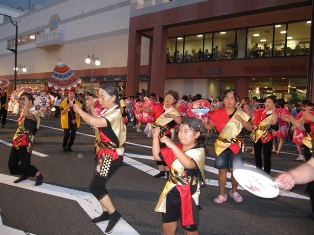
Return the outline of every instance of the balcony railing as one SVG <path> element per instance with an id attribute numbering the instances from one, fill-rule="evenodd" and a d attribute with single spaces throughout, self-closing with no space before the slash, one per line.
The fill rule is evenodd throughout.
<path id="1" fill-rule="evenodd" d="M 52 31 L 48 33 L 40 34 L 42 35 L 37 35 L 36 40 L 36 47 L 38 48 L 42 48 L 56 46 L 60 46 L 64 45 L 64 31 L 60 30 L 56 31 Z"/>

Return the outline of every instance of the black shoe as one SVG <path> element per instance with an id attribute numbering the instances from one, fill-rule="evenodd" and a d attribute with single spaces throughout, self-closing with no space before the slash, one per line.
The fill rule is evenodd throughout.
<path id="1" fill-rule="evenodd" d="M 64 146 L 63 148 L 63 152 L 66 152 L 67 150 Z"/>
<path id="2" fill-rule="evenodd" d="M 18 183 L 27 179 L 27 177 L 23 175 L 22 175 L 18 178 L 20 179 L 15 180 L 14 183 Z"/>
<path id="3" fill-rule="evenodd" d="M 160 172 L 152 177 L 157 178 L 158 178 L 166 176 L 166 175 L 165 171 L 160 171 Z"/>
<path id="4" fill-rule="evenodd" d="M 72 152 L 72 151 L 71 147 L 67 147 L 67 151 Z"/>
<path id="5" fill-rule="evenodd" d="M 4 128 L 6 126 L 3 125 L 0 127 Z"/>
<path id="6" fill-rule="evenodd" d="M 106 227 L 105 233 L 107 233 L 111 231 L 120 219 L 121 218 L 121 214 L 116 210 L 116 211 L 109 215 L 109 222 L 107 228 Z"/>
<path id="7" fill-rule="evenodd" d="M 106 211 L 104 211 L 99 217 L 96 217 L 90 221 L 92 221 L 92 223 L 97 223 L 103 221 L 109 220 L 109 213 Z"/>
<path id="8" fill-rule="evenodd" d="M 35 185 L 36 186 L 42 185 L 43 181 L 43 177 L 41 174 L 39 176 L 38 174 Z"/>

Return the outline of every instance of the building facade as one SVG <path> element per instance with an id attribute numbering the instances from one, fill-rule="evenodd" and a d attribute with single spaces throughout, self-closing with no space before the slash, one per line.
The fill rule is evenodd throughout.
<path id="1" fill-rule="evenodd" d="M 18 17 L 18 47 L 17 65 L 26 68 L 26 73 L 19 69 L 17 73 L 17 88 L 23 86 L 37 87 L 41 90 L 48 91 L 47 80 L 51 75 L 57 63 L 61 61 L 76 73 L 84 80 L 79 92 L 90 91 L 92 86 L 97 87 L 107 81 L 120 83 L 121 87 L 125 87 L 127 67 L 128 37 L 129 31 L 130 8 L 131 2 L 128 0 L 114 0 L 110 1 L 96 0 L 87 1 L 81 0 L 56 0 L 52 4 L 40 7 Z M 14 53 L 8 50 L 15 47 L 15 28 L 7 19 L 4 23 L 0 24 L 0 77 L 11 80 L 12 85 L 11 89 L 13 89 L 14 78 Z M 100 65 L 86 64 L 85 60 L 88 56 L 98 58 Z M 148 61 L 147 52 L 144 38 L 143 48 L 141 49 L 143 53 L 142 62 L 145 66 L 145 60 Z M 140 79 L 136 82 L 139 83 Z"/>
<path id="2" fill-rule="evenodd" d="M 304 98 L 309 91 L 308 86 L 312 76 L 308 66 L 312 67 L 311 40 L 313 6 L 310 0 L 243 1 L 239 0 L 195 0 L 188 1 L 183 0 L 169 2 L 168 8 L 161 9 L 161 7 L 156 5 L 148 9 L 139 5 L 137 11 L 132 12 L 130 22 L 127 85 L 127 92 L 132 93 L 139 89 L 133 81 L 139 76 L 140 54 L 133 48 L 140 48 L 142 36 L 150 39 L 149 76 L 148 90 L 153 91 L 160 95 L 167 89 L 179 90 L 180 94 L 193 95 L 199 93 L 206 97 L 210 95 L 215 96 L 221 96 L 226 89 L 235 89 L 240 97 L 253 97 L 264 98 L 272 94 L 287 101 L 292 94 Z"/>
<path id="3" fill-rule="evenodd" d="M 126 95 L 133 95 L 143 89 L 161 96 L 169 89 L 174 89 L 181 95 L 190 95 L 201 94 L 203 98 L 221 96 L 226 89 L 235 89 L 240 97 L 254 97 L 263 98 L 271 94 L 287 100 L 293 95 L 303 98 L 309 94 L 312 101 L 312 74 L 311 69 L 313 64 L 312 25 L 313 6 L 311 0 L 276 0 L 272 1 L 212 0 L 113 0 L 109 1 L 97 0 L 86 1 L 82 0 L 56 0 L 52 4 L 36 8 L 18 17 L 18 51 L 17 62 L 19 68 L 26 67 L 28 72 L 18 70 L 16 78 L 13 71 L 15 54 L 8 50 L 15 47 L 15 27 L 7 20 L 0 24 L 0 77 L 8 79 L 19 86 L 35 86 L 42 90 L 48 91 L 47 81 L 58 61 L 62 61 L 84 80 L 79 92 L 89 91 L 105 82 L 118 82 Z M 100 60 L 100 65 L 86 64 L 85 59 L 89 56 Z"/>

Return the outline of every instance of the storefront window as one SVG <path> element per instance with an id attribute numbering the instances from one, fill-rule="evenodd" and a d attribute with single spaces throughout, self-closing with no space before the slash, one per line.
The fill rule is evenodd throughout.
<path id="1" fill-rule="evenodd" d="M 177 47 L 176 58 L 176 62 L 183 62 L 183 41 L 184 41 L 183 37 L 177 37 Z"/>
<path id="2" fill-rule="evenodd" d="M 184 60 L 185 62 L 198 61 L 202 60 L 203 50 L 203 34 L 199 34 L 199 35 L 186 36 L 185 38 L 185 42 L 184 49 L 185 50 L 184 55 Z"/>
<path id="3" fill-rule="evenodd" d="M 290 78 L 289 81 L 289 87 L 288 91 L 289 93 L 289 97 L 288 101 L 291 105 L 291 103 L 299 104 L 297 103 L 301 104 L 302 101 L 306 99 L 306 95 L 307 79 L 306 77 L 300 78 Z"/>
<path id="4" fill-rule="evenodd" d="M 205 34 L 204 39 L 204 51 L 203 60 L 212 60 L 212 51 L 213 37 L 213 33 L 207 33 L 209 34 Z"/>
<path id="5" fill-rule="evenodd" d="M 28 39 L 27 41 L 28 36 L 22 36 L 22 44 L 24 44 L 28 43 Z"/>
<path id="6" fill-rule="evenodd" d="M 223 31 L 214 33 L 214 41 L 213 46 L 214 44 L 213 53 L 213 59 L 216 60 L 228 59 L 232 59 L 234 58 L 235 46 L 235 38 L 236 30 L 230 30 L 228 31 Z"/>
<path id="7" fill-rule="evenodd" d="M 273 31 L 273 26 L 264 26 L 262 27 L 258 27 L 250 28 L 248 29 L 247 40 L 247 58 L 272 57 L 272 51 Z"/>
<path id="8" fill-rule="evenodd" d="M 30 42 L 34 42 L 36 38 L 36 35 L 35 34 L 32 34 L 28 35 L 28 41 Z"/>
<path id="9" fill-rule="evenodd" d="M 10 48 L 15 46 L 15 40 L 11 39 L 12 40 L 8 40 L 7 43 L 7 48 Z"/>
<path id="10" fill-rule="evenodd" d="M 274 43 L 274 50 L 273 55 L 277 57 L 280 56 L 284 56 L 285 54 L 285 46 L 286 28 L 286 24 L 279 24 L 275 25 Z"/>
<path id="11" fill-rule="evenodd" d="M 310 41 L 310 35 L 311 25 L 310 21 L 301 21 L 303 22 L 290 23 L 288 24 L 287 39 L 287 43 L 286 54 L 287 56 L 300 55 L 308 55 L 309 51 Z"/>
<path id="12" fill-rule="evenodd" d="M 169 38 L 167 41 L 167 52 L 166 56 L 167 60 L 167 63 L 171 63 L 175 62 L 175 60 L 176 52 L 175 54 L 176 48 L 176 38 Z"/>
<path id="13" fill-rule="evenodd" d="M 212 33 L 208 33 L 168 39 L 167 44 L 168 55 L 167 58 L 167 63 L 178 62 L 183 62 L 233 59 L 270 57 L 308 55 L 310 43 L 311 21 L 304 21 L 300 22 L 284 23 L 279 24 L 240 29 L 236 30 L 231 30 Z"/>

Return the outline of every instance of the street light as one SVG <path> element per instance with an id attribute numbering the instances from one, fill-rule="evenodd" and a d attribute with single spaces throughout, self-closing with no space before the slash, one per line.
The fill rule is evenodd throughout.
<path id="1" fill-rule="evenodd" d="M 89 54 L 85 60 L 85 63 L 88 64 L 92 64 L 92 69 L 91 84 L 92 92 L 94 92 L 93 89 L 93 79 L 94 81 L 93 75 L 94 65 L 99 66 L 100 64 L 99 58 L 94 56 L 94 53 L 91 57 Z"/>
<path id="2" fill-rule="evenodd" d="M 10 18 L 9 19 L 12 25 L 14 25 L 16 29 L 15 36 L 15 49 L 6 48 L 11 51 L 15 54 L 15 61 L 14 68 L 17 68 L 17 53 L 18 37 L 18 25 L 17 20 L 13 19 L 12 18 L 12 17 L 6 14 L 4 14 L 0 13 L 0 15 L 6 16 Z M 17 74 L 17 70 L 14 70 L 14 90 L 16 90 L 16 84 Z"/>
<path id="3" fill-rule="evenodd" d="M 21 85 L 20 86 L 21 82 L 20 80 L 21 74 L 21 72 L 24 72 L 24 74 L 27 70 L 25 66 L 22 66 L 20 63 L 20 65 L 12 69 L 14 70 L 16 71 L 14 72 L 19 71 L 19 89 Z"/>

